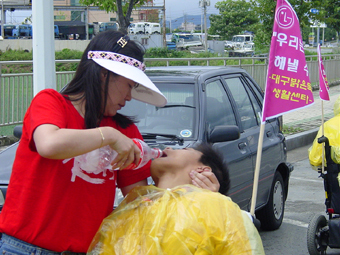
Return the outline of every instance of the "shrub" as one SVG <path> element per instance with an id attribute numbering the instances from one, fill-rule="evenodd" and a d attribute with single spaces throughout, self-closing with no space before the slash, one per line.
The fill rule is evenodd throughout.
<path id="1" fill-rule="evenodd" d="M 81 57 L 83 52 L 78 50 L 73 50 L 65 48 L 61 51 L 57 51 L 55 54 L 55 58 L 59 60 L 74 59 L 81 59 Z"/>

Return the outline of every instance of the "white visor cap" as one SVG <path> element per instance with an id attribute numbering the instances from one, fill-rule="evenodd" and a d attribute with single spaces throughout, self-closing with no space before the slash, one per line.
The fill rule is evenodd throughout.
<path id="1" fill-rule="evenodd" d="M 139 84 L 136 88 L 133 88 L 131 94 L 134 99 L 156 106 L 161 107 L 166 105 L 167 101 L 166 97 L 160 91 L 156 86 L 142 70 L 132 65 L 114 60 L 106 59 L 93 58 L 91 59 L 104 68 L 112 72 L 125 77 Z M 120 56 L 132 59 L 132 58 L 119 54 Z"/>

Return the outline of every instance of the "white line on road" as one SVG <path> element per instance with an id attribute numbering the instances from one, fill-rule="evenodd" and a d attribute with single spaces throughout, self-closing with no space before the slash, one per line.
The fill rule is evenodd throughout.
<path id="1" fill-rule="evenodd" d="M 301 227 L 308 228 L 308 224 L 300 221 L 289 219 L 284 218 L 283 221 L 285 223 Z"/>
<path id="2" fill-rule="evenodd" d="M 317 180 L 313 179 L 310 179 L 298 177 L 290 177 L 290 179 L 292 179 L 304 181 L 313 182 L 317 182 L 318 183 L 323 182 L 323 179 L 321 178 Z"/>

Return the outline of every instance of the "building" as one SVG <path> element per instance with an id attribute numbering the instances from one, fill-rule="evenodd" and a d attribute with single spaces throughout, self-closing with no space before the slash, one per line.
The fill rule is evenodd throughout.
<path id="1" fill-rule="evenodd" d="M 89 10 L 85 12 L 77 10 L 61 10 L 54 10 L 54 21 L 72 21 L 76 20 L 85 22 L 86 18 L 85 14 L 88 14 L 88 23 L 104 22 L 117 21 L 117 14 L 114 12 L 107 12 L 103 10 Z M 133 10 L 131 15 L 130 22 L 159 22 L 159 10 L 155 9 L 139 9 L 137 10 Z M 83 6 L 79 2 L 79 0 L 54 0 L 54 7 L 60 6 L 69 7 Z M 154 6 L 153 4 L 153 0 L 149 0 L 145 6 L 150 7 Z"/>
<path id="2" fill-rule="evenodd" d="M 196 25 L 192 22 L 183 22 L 178 28 L 179 30 L 188 31 L 194 31 L 196 29 Z"/>

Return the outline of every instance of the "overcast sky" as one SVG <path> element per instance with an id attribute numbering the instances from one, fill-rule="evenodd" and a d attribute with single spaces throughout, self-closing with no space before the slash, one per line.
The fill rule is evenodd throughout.
<path id="1" fill-rule="evenodd" d="M 166 19 L 168 20 L 173 19 L 180 17 L 182 17 L 184 14 L 189 15 L 201 15 L 202 13 L 202 9 L 199 5 L 199 0 L 165 0 L 166 15 Z M 214 7 L 217 2 L 222 0 L 210 0 L 210 6 L 207 7 L 207 13 L 210 14 L 218 14 L 218 10 Z M 154 0 L 154 4 L 158 6 L 163 6 L 163 0 Z"/>
<path id="2" fill-rule="evenodd" d="M 199 0 L 165 0 L 166 16 L 166 20 L 174 19 L 180 17 L 184 15 L 202 15 L 202 9 L 199 5 Z M 25 18 L 30 16 L 31 12 L 29 11 L 16 11 L 14 12 L 6 12 L 6 19 L 7 23 L 11 23 L 16 24 L 21 23 Z M 207 7 L 207 14 L 218 14 L 218 10 L 214 7 L 216 3 L 221 0 L 210 0 L 210 6 Z M 154 5 L 159 6 L 163 6 L 164 0 L 154 0 Z"/>

